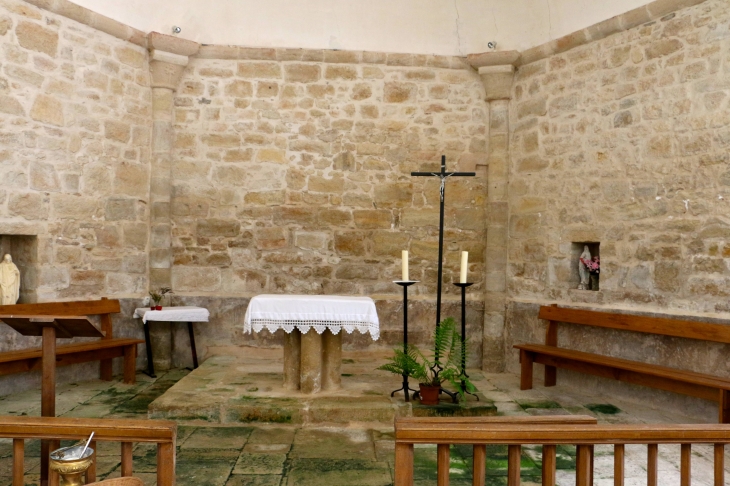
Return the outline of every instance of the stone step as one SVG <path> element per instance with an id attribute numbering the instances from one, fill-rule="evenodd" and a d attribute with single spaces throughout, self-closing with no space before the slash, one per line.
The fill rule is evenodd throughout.
<path id="1" fill-rule="evenodd" d="M 392 426 L 395 417 L 410 416 L 464 416 L 497 415 L 497 408 L 481 394 L 479 402 L 470 396 L 463 405 L 452 404 L 446 395 L 438 406 L 424 406 L 417 401 L 405 402 L 402 392 L 390 398 L 390 390 L 395 387 L 387 374 L 363 369 L 350 369 L 351 373 L 343 374 L 343 388 L 338 391 L 309 395 L 284 390 L 282 373 L 262 372 L 263 366 L 253 366 L 250 356 L 245 364 L 235 357 L 221 356 L 209 359 L 198 368 L 179 381 L 149 405 L 148 414 L 150 418 L 225 424 L 274 423 L 304 425 L 321 424 L 376 423 Z"/>

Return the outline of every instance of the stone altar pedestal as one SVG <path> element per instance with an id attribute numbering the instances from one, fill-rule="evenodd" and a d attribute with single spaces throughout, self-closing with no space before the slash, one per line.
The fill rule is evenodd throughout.
<path id="1" fill-rule="evenodd" d="M 284 348 L 284 388 L 292 391 L 299 390 L 303 393 L 308 394 L 336 390 L 341 388 L 342 332 L 335 334 L 328 329 L 319 335 L 313 328 L 303 335 L 298 329 L 294 329 L 286 338 Z"/>
<path id="2" fill-rule="evenodd" d="M 266 328 L 271 333 L 283 328 L 287 333 L 284 349 L 284 388 L 291 391 L 299 390 L 305 394 L 336 390 L 341 387 L 342 333 L 357 331 L 370 334 L 375 341 L 379 338 L 379 321 L 374 302 L 370 297 L 352 296 L 262 294 L 251 299 L 244 318 L 244 333 L 258 332 Z"/>

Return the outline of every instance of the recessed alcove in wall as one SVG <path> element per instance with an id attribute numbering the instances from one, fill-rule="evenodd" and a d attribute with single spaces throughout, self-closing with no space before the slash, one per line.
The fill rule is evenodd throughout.
<path id="1" fill-rule="evenodd" d="M 10 254 L 13 261 L 20 271 L 21 277 L 19 303 L 32 303 L 37 302 L 37 295 L 38 245 L 37 236 L 33 235 L 0 235 L 0 258 L 6 254 Z"/>
<path id="2" fill-rule="evenodd" d="M 572 242 L 571 247 L 571 275 L 570 288 L 574 289 L 578 289 L 580 282 L 580 276 L 579 269 L 582 264 L 580 262 L 580 258 L 585 246 L 587 246 L 592 258 L 598 256 L 600 261 L 600 242 Z M 599 288 L 591 289 L 589 281 L 589 285 L 588 289 L 593 290 L 597 290 Z"/>

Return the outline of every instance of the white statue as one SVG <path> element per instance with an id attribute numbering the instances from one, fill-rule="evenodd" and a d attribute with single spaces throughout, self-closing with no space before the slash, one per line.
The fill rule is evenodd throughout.
<path id="1" fill-rule="evenodd" d="M 16 304 L 19 298 L 20 278 L 20 273 L 18 268 L 12 261 L 11 255 L 5 254 L 2 261 L 0 264 L 0 305 L 11 305 Z"/>
<path id="2" fill-rule="evenodd" d="M 589 290 L 589 283 L 590 273 L 588 269 L 583 262 L 591 262 L 591 255 L 588 246 L 584 244 L 584 249 L 581 255 L 578 263 L 578 267 L 580 279 L 580 283 L 578 287 L 579 290 Z"/>

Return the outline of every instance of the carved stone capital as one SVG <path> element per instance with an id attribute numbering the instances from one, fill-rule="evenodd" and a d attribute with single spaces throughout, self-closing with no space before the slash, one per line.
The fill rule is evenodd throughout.
<path id="1" fill-rule="evenodd" d="M 151 88 L 167 88 L 173 91 L 176 90 L 185 67 L 181 65 L 168 63 L 169 62 L 152 60 L 150 62 L 151 84 Z"/>
<path id="2" fill-rule="evenodd" d="M 497 66 L 488 66 L 480 67 L 478 71 L 484 85 L 486 94 L 486 101 L 501 100 L 510 99 L 515 69 L 512 64 Z"/>
<path id="3" fill-rule="evenodd" d="M 151 32 L 148 36 L 148 46 L 151 58 L 150 62 L 151 88 L 166 88 L 176 90 L 184 70 L 188 63 L 190 56 L 198 52 L 200 45 L 195 42 L 155 32 Z"/>

